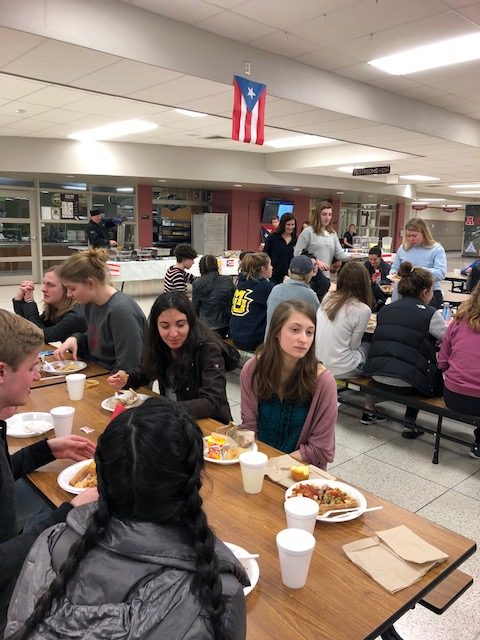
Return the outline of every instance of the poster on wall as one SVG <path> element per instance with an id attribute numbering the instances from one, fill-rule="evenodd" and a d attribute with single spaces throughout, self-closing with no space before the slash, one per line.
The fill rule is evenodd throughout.
<path id="1" fill-rule="evenodd" d="M 466 205 L 465 211 L 464 234 L 463 249 L 462 256 L 475 257 L 480 255 L 480 205 Z"/>
<path id="2" fill-rule="evenodd" d="M 78 218 L 78 213 L 79 209 L 78 204 L 78 194 L 61 194 L 61 219 L 71 219 Z"/>

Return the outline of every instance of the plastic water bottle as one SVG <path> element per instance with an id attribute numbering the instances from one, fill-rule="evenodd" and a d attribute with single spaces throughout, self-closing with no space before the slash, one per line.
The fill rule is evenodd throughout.
<path id="1" fill-rule="evenodd" d="M 380 285 L 381 279 L 381 274 L 380 270 L 377 269 L 372 276 L 372 282 L 376 283 L 376 284 Z"/>
<path id="2" fill-rule="evenodd" d="M 452 316 L 451 310 L 450 306 L 448 302 L 443 302 L 442 316 L 447 323 L 451 320 Z"/>

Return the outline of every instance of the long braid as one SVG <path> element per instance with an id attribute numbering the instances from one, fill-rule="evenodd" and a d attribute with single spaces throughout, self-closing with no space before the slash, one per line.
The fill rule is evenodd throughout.
<path id="1" fill-rule="evenodd" d="M 215 640 L 222 640 L 224 636 L 223 629 L 221 622 L 225 607 L 224 601 L 222 597 L 222 585 L 219 573 L 217 557 L 214 551 L 215 543 L 215 537 L 208 525 L 206 516 L 202 508 L 202 499 L 199 492 L 201 485 L 201 472 L 203 468 L 203 444 L 198 438 L 198 427 L 188 419 L 184 420 L 186 439 L 193 443 L 190 454 L 186 463 L 186 470 L 189 476 L 184 489 L 186 498 L 185 507 L 185 519 L 184 523 L 192 536 L 192 541 L 196 556 L 196 572 L 192 585 L 192 589 L 196 594 L 210 618 L 214 631 Z"/>
<path id="2" fill-rule="evenodd" d="M 98 503 L 98 508 L 92 515 L 84 535 L 72 545 L 68 557 L 62 565 L 59 572 L 46 591 L 38 600 L 32 613 L 26 621 L 20 635 L 15 635 L 15 640 L 26 640 L 30 634 L 45 618 L 51 611 L 54 604 L 65 592 L 67 583 L 74 575 L 80 562 L 95 545 L 103 534 L 111 516 L 104 502 L 100 499 Z"/>

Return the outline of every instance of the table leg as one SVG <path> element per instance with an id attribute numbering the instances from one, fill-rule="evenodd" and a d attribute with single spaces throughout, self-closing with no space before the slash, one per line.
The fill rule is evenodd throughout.
<path id="1" fill-rule="evenodd" d="M 402 640 L 401 636 L 398 634 L 392 625 L 391 627 L 390 627 L 383 633 L 381 635 L 382 640 Z"/>

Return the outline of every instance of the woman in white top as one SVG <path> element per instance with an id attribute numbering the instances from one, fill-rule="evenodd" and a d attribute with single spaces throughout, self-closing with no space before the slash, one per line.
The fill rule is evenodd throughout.
<path id="1" fill-rule="evenodd" d="M 307 249 L 309 253 L 313 253 L 317 259 L 320 270 L 324 272 L 327 277 L 330 277 L 330 266 L 334 259 L 343 262 L 351 260 L 350 254 L 343 250 L 340 244 L 337 233 L 334 230 L 331 223 L 332 215 L 332 207 L 331 203 L 324 201 L 319 204 L 310 216 L 310 225 L 302 231 L 298 238 L 294 251 L 295 256 L 301 255 L 303 250 Z"/>
<path id="2" fill-rule="evenodd" d="M 367 351 L 362 342 L 362 338 L 370 318 L 372 306 L 372 294 L 367 272 L 361 263 L 350 262 L 338 273 L 337 290 L 326 296 L 317 312 L 316 357 L 336 376 L 349 376 L 362 374 L 359 367 L 365 363 Z"/>

